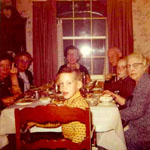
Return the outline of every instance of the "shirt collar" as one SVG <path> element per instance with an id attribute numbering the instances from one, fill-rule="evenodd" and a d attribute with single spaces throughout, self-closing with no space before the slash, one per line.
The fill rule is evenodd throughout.
<path id="1" fill-rule="evenodd" d="M 67 100 L 70 102 L 71 102 L 75 99 L 81 96 L 80 91 L 78 91 L 69 99 Z"/>

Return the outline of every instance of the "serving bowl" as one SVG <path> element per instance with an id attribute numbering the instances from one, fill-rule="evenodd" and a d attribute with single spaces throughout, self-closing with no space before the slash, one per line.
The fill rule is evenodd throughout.
<path id="1" fill-rule="evenodd" d="M 107 94 L 100 96 L 100 101 L 104 103 L 107 103 L 113 101 L 113 97 Z"/>

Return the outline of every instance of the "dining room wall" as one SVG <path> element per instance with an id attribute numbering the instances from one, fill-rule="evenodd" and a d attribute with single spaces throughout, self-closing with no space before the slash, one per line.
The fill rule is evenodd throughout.
<path id="1" fill-rule="evenodd" d="M 150 23 L 150 4 L 150 0 L 132 0 L 133 2 L 133 23 L 134 41 L 134 51 L 136 52 L 140 52 L 150 59 L 150 27 L 149 29 Z M 18 10 L 22 16 L 27 17 L 26 34 L 27 50 L 32 53 L 33 48 L 32 47 L 33 43 L 32 45 L 32 0 L 16 0 L 17 5 L 16 5 Z"/>
<path id="2" fill-rule="evenodd" d="M 16 0 L 16 5 L 17 9 L 22 17 L 23 17 L 27 18 L 26 29 L 26 48 L 28 52 L 32 55 L 33 51 L 33 47 L 32 36 L 32 0 Z"/>
<path id="3" fill-rule="evenodd" d="M 133 24 L 134 40 L 134 51 L 139 52 L 140 52 L 150 60 L 150 29 L 150 8 L 150 0 L 133 0 Z"/>

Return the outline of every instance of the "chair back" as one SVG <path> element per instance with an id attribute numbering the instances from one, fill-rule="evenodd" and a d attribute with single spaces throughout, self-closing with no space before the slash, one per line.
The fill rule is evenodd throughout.
<path id="1" fill-rule="evenodd" d="M 78 108 L 73 108 L 65 106 L 58 106 L 52 105 L 49 105 L 45 106 L 38 106 L 34 108 L 25 108 L 21 110 L 17 109 L 15 109 L 15 113 L 16 133 L 16 146 L 17 150 L 22 150 L 23 148 L 28 149 L 34 149 L 47 148 L 51 149 L 62 148 L 67 148 L 75 150 L 79 150 L 84 149 L 90 150 L 91 148 L 91 122 L 90 111 L 88 107 L 86 110 L 85 110 Z M 56 140 L 57 139 L 49 139 L 51 140 L 45 139 L 40 139 L 33 143 L 26 143 L 22 141 L 21 140 L 21 132 L 23 127 L 29 122 L 33 122 L 42 123 L 40 124 L 51 122 L 49 123 L 54 123 L 59 122 L 63 124 L 64 123 L 68 123 L 73 121 L 78 121 L 85 124 L 86 126 L 86 136 L 84 140 L 80 143 L 74 143 L 70 140 L 65 138 Z"/>

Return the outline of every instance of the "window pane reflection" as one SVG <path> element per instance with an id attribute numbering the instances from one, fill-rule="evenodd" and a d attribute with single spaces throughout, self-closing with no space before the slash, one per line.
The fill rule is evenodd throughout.
<path id="1" fill-rule="evenodd" d="M 68 46 L 73 45 L 73 40 L 63 40 L 63 43 L 64 51 Z"/>
<path id="2" fill-rule="evenodd" d="M 81 58 L 79 62 L 81 64 L 86 67 L 87 71 L 88 69 L 89 74 L 91 74 L 91 59 L 89 58 Z"/>
<path id="3" fill-rule="evenodd" d="M 103 74 L 104 62 L 104 58 L 95 58 L 93 61 L 94 66 L 93 67 L 93 71 L 94 69 L 93 74 Z"/>
<path id="4" fill-rule="evenodd" d="M 93 48 L 92 47 L 93 52 L 93 56 L 105 56 L 105 47 L 106 43 L 105 45 L 105 40 L 98 39 L 100 40 L 93 40 L 92 46 Z"/>
<path id="5" fill-rule="evenodd" d="M 73 21 L 71 20 L 63 20 L 63 36 L 73 36 Z M 69 25 L 69 29 L 68 27 Z"/>
<path id="6" fill-rule="evenodd" d="M 103 19 L 99 19 L 101 20 L 93 20 L 92 24 L 93 36 L 106 36 L 106 21 Z"/>
<path id="7" fill-rule="evenodd" d="M 75 20 L 75 36 L 90 36 L 90 20 Z"/>

